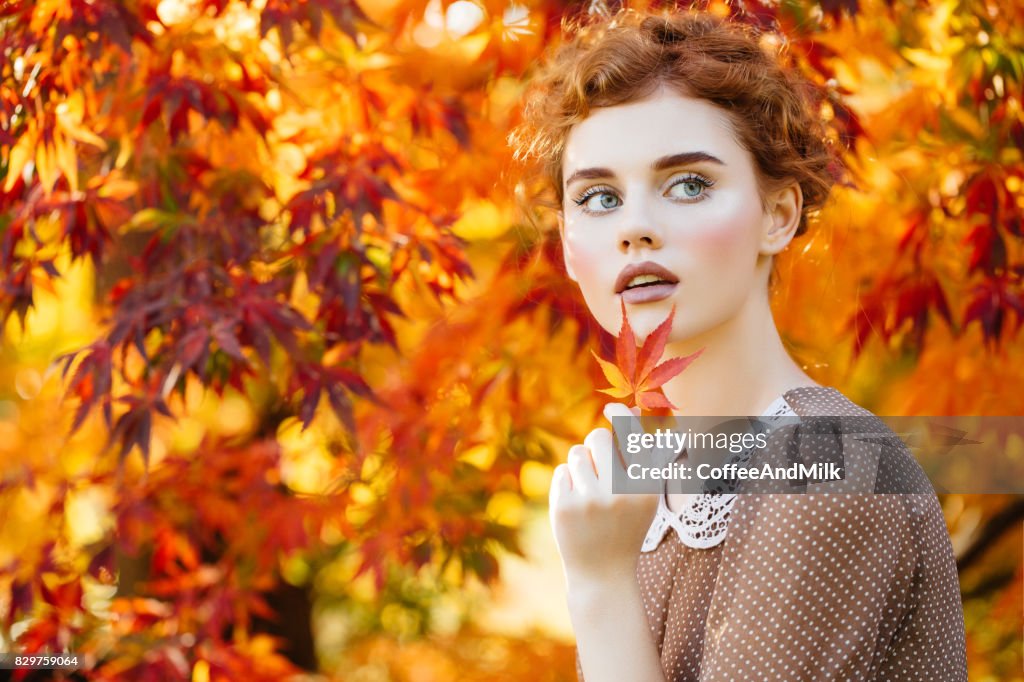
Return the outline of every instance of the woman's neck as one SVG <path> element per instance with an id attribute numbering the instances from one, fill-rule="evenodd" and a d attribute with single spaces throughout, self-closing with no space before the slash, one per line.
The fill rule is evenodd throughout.
<path id="1" fill-rule="evenodd" d="M 674 414 L 681 416 L 758 416 L 780 395 L 792 388 L 817 384 L 792 359 L 783 345 L 772 316 L 767 291 L 751 296 L 736 316 L 699 335 L 667 346 L 663 357 L 684 356 L 703 348 L 703 353 L 683 372 L 663 385 L 664 394 L 678 408 Z"/>

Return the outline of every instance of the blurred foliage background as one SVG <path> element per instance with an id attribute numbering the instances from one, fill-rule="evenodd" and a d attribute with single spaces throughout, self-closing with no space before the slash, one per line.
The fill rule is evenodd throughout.
<path id="1" fill-rule="evenodd" d="M 533 67 L 562 36 L 562 21 L 612 11 L 616 2 L 460 0 L 17 0 L 0 3 L 0 319 L 0 651 L 79 651 L 87 656 L 80 680 L 186 680 L 569 680 L 576 674 L 559 564 L 545 515 L 551 469 L 599 420 L 598 370 L 586 349 L 610 350 L 560 265 L 552 215 L 523 213 L 535 196 L 506 143 Z M 820 109 L 852 172 L 816 225 L 782 256 L 772 302 L 786 342 L 812 375 L 880 415 L 1024 414 L 1022 185 L 1024 181 L 1024 3 L 989 0 L 719 1 L 693 5 L 761 26 L 767 43 L 820 87 Z M 941 496 L 962 573 L 971 680 L 1023 680 L 1021 499 L 1007 496 Z M 670 2 L 636 2 L 634 8 L 668 9 Z"/>

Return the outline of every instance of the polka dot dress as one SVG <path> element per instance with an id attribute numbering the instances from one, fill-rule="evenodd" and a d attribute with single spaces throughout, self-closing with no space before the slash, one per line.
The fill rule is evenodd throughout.
<path id="1" fill-rule="evenodd" d="M 845 463 L 845 480 L 823 484 L 811 494 L 745 492 L 731 497 L 724 516 L 727 522 L 714 543 L 680 522 L 666 522 L 665 514 L 686 515 L 670 511 L 663 500 L 639 558 L 637 573 L 652 635 L 657 642 L 666 681 L 722 682 L 743 680 L 967 682 L 963 609 L 951 542 L 934 489 L 904 446 L 882 464 L 871 443 L 818 439 L 811 446 L 816 457 L 840 456 Z M 768 410 L 776 415 L 873 417 L 832 387 L 810 386 L 789 390 Z M 851 484 L 870 476 L 875 491 L 893 489 L 921 491 L 901 494 L 852 494 Z M 716 505 L 715 529 L 721 527 L 722 505 Z M 577 652 L 577 676 L 584 679 Z"/>

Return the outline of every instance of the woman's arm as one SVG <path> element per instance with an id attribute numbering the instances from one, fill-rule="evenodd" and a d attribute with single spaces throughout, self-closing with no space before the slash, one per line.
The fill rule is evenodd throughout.
<path id="1" fill-rule="evenodd" d="M 576 637 L 580 666 L 587 682 L 631 680 L 637 682 L 664 682 L 660 658 L 646 617 L 636 573 L 643 538 L 656 511 L 658 494 L 613 494 L 611 481 L 614 471 L 626 467 L 615 451 L 611 431 L 599 427 L 589 434 L 582 445 L 575 445 L 569 451 L 568 462 L 557 467 L 552 478 L 550 501 L 551 523 L 565 573 L 570 615 Z M 632 421 L 635 417 L 624 405 L 613 404 L 606 407 L 605 417 L 627 417 Z"/>
<path id="2" fill-rule="evenodd" d="M 600 583 L 577 582 L 569 587 L 568 601 L 571 620 L 577 641 L 579 664 L 586 682 L 599 682 L 603 680 L 634 680 L 638 682 L 662 682 L 664 678 L 658 652 L 651 634 L 635 571 L 618 579 Z"/>

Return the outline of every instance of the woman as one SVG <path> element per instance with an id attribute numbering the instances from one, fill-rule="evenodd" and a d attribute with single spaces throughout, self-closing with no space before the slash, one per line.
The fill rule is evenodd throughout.
<path id="1" fill-rule="evenodd" d="M 541 70 L 521 128 L 511 137 L 520 158 L 538 156 L 555 195 L 566 268 L 598 322 L 612 334 L 620 330 L 622 301 L 638 338 L 645 336 L 677 308 L 665 357 L 704 352 L 687 370 L 663 386 L 678 415 L 870 415 L 833 388 L 819 385 L 790 358 L 776 330 L 767 298 L 774 257 L 807 228 L 808 218 L 823 205 L 832 184 L 833 157 L 796 75 L 781 67 L 748 30 L 706 14 L 643 15 L 626 9 L 604 24 L 582 31 Z M 580 679 L 598 680 L 967 680 L 963 615 L 952 547 L 934 491 L 914 495 L 783 494 L 612 494 L 609 480 L 618 462 L 608 429 L 598 428 L 571 451 L 552 479 L 551 518 L 565 573 Z M 632 415 L 624 405 L 610 404 L 605 417 Z M 900 463 L 916 477 L 921 469 L 909 458 Z"/>

